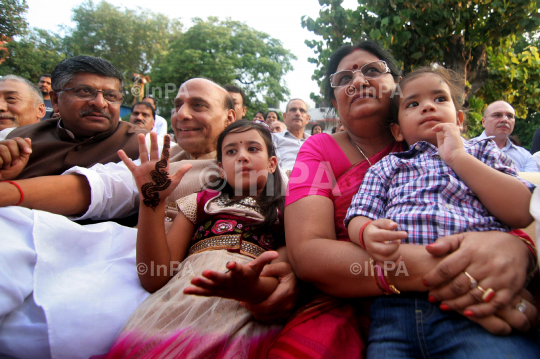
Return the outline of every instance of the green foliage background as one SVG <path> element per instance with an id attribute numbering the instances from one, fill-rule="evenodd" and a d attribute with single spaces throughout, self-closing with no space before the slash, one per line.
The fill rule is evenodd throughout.
<path id="1" fill-rule="evenodd" d="M 540 79 L 537 44 L 533 40 L 540 26 L 539 3 L 531 0 L 496 1 L 486 0 L 440 0 L 426 1 L 392 0 L 388 1 L 374 0 L 360 0 L 357 9 L 346 9 L 342 7 L 343 0 L 319 0 L 321 9 L 317 18 L 302 17 L 302 26 L 320 37 L 320 39 L 305 42 L 317 54 L 310 61 L 318 66 L 312 78 L 322 84 L 326 63 L 333 52 L 343 44 L 369 38 L 376 40 L 393 53 L 405 73 L 434 62 L 456 71 L 468 92 L 467 99 L 470 104 L 468 135 L 472 137 L 482 132 L 481 114 L 486 104 L 498 99 L 506 100 L 513 105 L 519 118 L 528 118 L 530 112 L 534 114 L 540 107 L 538 92 Z M 522 141 L 527 146 L 528 131 L 520 130 L 528 125 L 534 126 L 534 115 L 528 120 L 518 120 L 515 133 L 525 136 Z M 315 102 L 321 100 L 320 93 L 311 93 Z"/>
<path id="2" fill-rule="evenodd" d="M 158 111 L 167 119 L 180 84 L 192 77 L 205 77 L 223 85 L 234 84 L 244 89 L 247 97 L 248 118 L 252 118 L 256 111 L 263 110 L 287 98 L 289 91 L 283 80 L 285 74 L 293 69 L 291 61 L 297 58 L 277 40 L 240 22 L 211 17 L 206 20 L 195 18 L 191 27 L 184 31 L 183 26 L 177 19 L 170 19 L 165 15 L 141 9 L 133 10 L 117 7 L 105 1 L 97 3 L 89 0 L 74 9 L 72 18 L 75 28 L 62 28 L 63 36 L 40 29 L 26 30 L 25 12 L 27 8 L 24 0 L 1 0 L 3 5 L 8 2 L 12 7 L 0 9 L 0 15 L 10 19 L 0 29 L 7 34 L 20 35 L 6 45 L 8 56 L 0 66 L 0 75 L 17 74 L 36 83 L 40 74 L 52 72 L 57 63 L 70 56 L 87 55 L 106 58 L 125 75 L 125 104 L 131 105 L 138 88 L 133 87 L 134 73 L 150 77 L 152 81 L 143 88 L 157 97 Z"/>

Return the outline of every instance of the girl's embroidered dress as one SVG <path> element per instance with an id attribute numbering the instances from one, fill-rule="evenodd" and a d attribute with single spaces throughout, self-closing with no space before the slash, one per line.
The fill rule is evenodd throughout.
<path id="1" fill-rule="evenodd" d="M 264 219 L 254 198 L 248 197 L 238 202 L 231 202 L 227 196 L 215 191 L 206 190 L 177 200 L 178 207 L 196 227 L 187 258 L 178 266 L 176 275 L 162 288 L 142 303 L 126 322 L 121 333 L 105 358 L 257 358 L 266 357 L 267 351 L 281 330 L 280 325 L 266 325 L 255 321 L 252 314 L 235 300 L 216 297 L 202 297 L 183 294 L 183 290 L 190 285 L 190 280 L 207 269 L 224 272 L 226 263 L 230 261 L 246 264 L 264 251 L 278 249 L 271 235 L 257 233 L 256 229 L 252 230 L 250 226 Z"/>

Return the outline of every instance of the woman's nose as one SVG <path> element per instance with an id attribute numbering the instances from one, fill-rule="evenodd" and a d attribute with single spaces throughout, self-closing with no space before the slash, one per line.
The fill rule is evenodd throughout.
<path id="1" fill-rule="evenodd" d="M 360 71 L 355 71 L 353 74 L 353 78 L 351 82 L 351 83 L 354 87 L 359 88 L 360 86 L 364 86 L 369 83 L 365 77 L 364 77 L 362 72 Z"/>

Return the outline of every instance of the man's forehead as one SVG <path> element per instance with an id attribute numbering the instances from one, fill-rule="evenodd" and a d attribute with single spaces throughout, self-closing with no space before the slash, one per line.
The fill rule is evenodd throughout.
<path id="1" fill-rule="evenodd" d="M 298 108 L 307 109 L 307 105 L 301 100 L 292 100 L 289 104 L 289 109 L 294 108 Z"/>
<path id="2" fill-rule="evenodd" d="M 197 78 L 189 80 L 183 83 L 180 88 L 176 97 L 185 100 L 191 97 L 202 98 L 209 100 L 214 100 L 221 101 L 227 93 L 227 91 L 218 85 L 213 82 L 209 80 Z"/>
<path id="3" fill-rule="evenodd" d="M 114 82 L 114 86 L 118 91 L 120 88 L 120 81 L 118 78 L 105 76 L 97 74 L 84 72 L 75 73 L 71 80 L 67 83 L 65 87 L 70 87 L 75 85 L 79 86 L 80 85 L 94 86 L 92 87 L 99 86 L 105 82 L 113 84 Z"/>
<path id="4" fill-rule="evenodd" d="M 149 108 L 144 105 L 136 105 L 133 110 L 133 112 L 137 111 L 138 112 L 146 112 L 151 113 L 151 110 Z"/>
<path id="5" fill-rule="evenodd" d="M 42 77 L 38 80 L 42 82 L 49 82 L 49 83 L 51 82 L 51 78 L 49 77 Z"/>
<path id="6" fill-rule="evenodd" d="M 488 106 L 488 114 L 490 114 L 504 112 L 514 113 L 514 111 L 513 107 L 509 104 L 501 101 L 502 102 L 495 102 Z"/>
<path id="7" fill-rule="evenodd" d="M 10 93 L 16 93 L 21 95 L 25 95 L 29 93 L 30 89 L 29 90 L 28 85 L 18 81 L 14 80 L 7 80 L 0 82 L 0 92 L 9 94 Z"/>

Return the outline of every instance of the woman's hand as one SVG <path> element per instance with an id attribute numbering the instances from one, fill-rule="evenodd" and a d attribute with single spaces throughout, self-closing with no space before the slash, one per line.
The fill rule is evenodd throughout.
<path id="1" fill-rule="evenodd" d="M 268 298 L 262 302 L 254 305 L 244 302 L 241 304 L 247 309 L 251 311 L 255 319 L 261 322 L 268 324 L 281 323 L 286 321 L 292 314 L 298 299 L 299 290 L 298 281 L 290 263 L 286 262 L 280 262 L 276 263 L 272 263 L 264 267 L 261 276 L 266 277 L 276 277 L 279 282 L 278 286 Z"/>
<path id="2" fill-rule="evenodd" d="M 486 317 L 510 305 L 512 300 L 521 290 L 525 282 L 530 257 L 526 245 L 514 235 L 498 231 L 488 232 L 469 232 L 440 238 L 433 244 L 427 247 L 428 252 L 436 256 L 442 256 L 447 255 L 434 269 L 424 276 L 424 282 L 430 289 L 430 296 L 437 301 L 441 301 L 450 308 L 459 312 L 469 310 L 475 318 Z M 486 290 L 490 288 L 496 293 L 490 301 L 484 302 L 482 298 L 483 293 L 477 286 Z M 468 273 L 477 281 L 476 285 L 471 286 L 471 281 L 464 272 Z"/>
<path id="3" fill-rule="evenodd" d="M 157 134 L 151 131 L 150 136 L 151 140 L 150 157 L 149 157 L 145 142 L 145 137 L 142 133 L 138 135 L 139 148 L 141 165 L 137 166 L 127 156 L 123 150 L 118 151 L 119 156 L 133 175 L 136 183 L 145 205 L 155 210 L 159 202 L 164 203 L 164 201 L 174 190 L 180 182 L 183 176 L 191 167 L 191 165 L 184 165 L 172 176 L 168 173 L 169 168 L 170 146 L 170 136 L 165 134 L 164 143 L 161 159 L 159 159 L 157 140 Z"/>
<path id="4" fill-rule="evenodd" d="M 494 315 L 480 318 L 467 316 L 468 318 L 482 326 L 491 333 L 497 335 L 507 335 L 511 333 L 512 329 L 522 332 L 526 332 L 532 328 L 538 327 L 538 309 L 532 304 L 533 300 L 533 296 L 526 290 L 522 289 L 518 295 L 514 296 L 510 303 L 500 310 Z"/>

